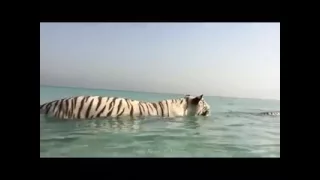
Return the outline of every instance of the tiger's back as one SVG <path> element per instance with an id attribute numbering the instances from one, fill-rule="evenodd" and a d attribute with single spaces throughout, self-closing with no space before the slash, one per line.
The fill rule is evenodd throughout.
<path id="1" fill-rule="evenodd" d="M 89 96 L 75 96 L 77 97 L 66 98 L 46 103 L 39 107 L 42 113 L 51 116 L 62 119 L 89 119 L 103 117 L 115 117 L 123 115 L 127 115 L 130 111 L 130 104 L 134 104 L 134 101 L 128 99 L 113 97 Z"/>

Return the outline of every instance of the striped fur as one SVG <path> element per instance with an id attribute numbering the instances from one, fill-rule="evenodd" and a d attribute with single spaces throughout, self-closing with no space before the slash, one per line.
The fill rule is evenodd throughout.
<path id="1" fill-rule="evenodd" d="M 53 101 L 40 105 L 40 114 L 45 114 L 45 115 L 61 119 L 93 119 L 98 118 L 119 117 L 130 116 L 128 117 L 151 116 L 171 117 L 186 116 L 197 116 L 195 115 L 208 116 L 210 113 L 210 107 L 203 98 L 203 95 L 194 97 L 195 96 L 186 95 L 185 97 L 177 99 L 169 99 L 156 102 L 144 102 L 125 98 L 113 97 L 91 96 L 77 96 Z"/>

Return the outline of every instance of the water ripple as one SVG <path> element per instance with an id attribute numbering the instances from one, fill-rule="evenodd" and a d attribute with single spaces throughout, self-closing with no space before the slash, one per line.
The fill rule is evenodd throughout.
<path id="1" fill-rule="evenodd" d="M 187 119 L 176 121 L 170 119 L 166 120 L 154 119 L 131 122 L 125 121 L 111 121 L 103 120 L 97 121 L 49 122 L 42 120 L 40 122 L 40 156 L 79 157 L 175 157 L 273 157 L 280 157 L 280 122 L 275 122 L 274 119 L 240 116 L 226 116 L 222 112 L 214 118 L 198 119 Z"/>

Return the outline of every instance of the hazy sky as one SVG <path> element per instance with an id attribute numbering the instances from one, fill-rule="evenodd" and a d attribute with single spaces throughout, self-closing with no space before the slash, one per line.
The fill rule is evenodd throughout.
<path id="1" fill-rule="evenodd" d="M 197 94 L 202 93 L 206 95 L 280 99 L 280 23 L 274 23 L 41 23 L 40 28 L 40 63 L 40 84 L 53 85 L 142 91 L 157 92 L 167 92 L 189 94 Z"/>

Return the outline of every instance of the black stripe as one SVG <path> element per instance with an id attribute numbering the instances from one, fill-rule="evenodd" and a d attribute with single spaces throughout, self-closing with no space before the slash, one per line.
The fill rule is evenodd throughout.
<path id="1" fill-rule="evenodd" d="M 89 116 L 92 106 L 92 104 L 94 100 L 94 98 L 91 99 L 93 100 L 91 100 L 88 108 L 87 109 L 85 117 L 86 117 L 88 120 Z"/>
<path id="2" fill-rule="evenodd" d="M 106 103 L 102 110 L 98 113 L 96 117 L 100 117 L 100 116 L 104 111 L 107 105 Z"/>
<path id="3" fill-rule="evenodd" d="M 40 109 L 41 109 L 46 105 L 49 103 L 45 103 L 41 105 L 40 104 Z"/>
<path id="4" fill-rule="evenodd" d="M 159 115 L 158 110 L 156 103 L 152 103 L 152 104 L 154 107 L 157 113 L 157 115 Z"/>
<path id="5" fill-rule="evenodd" d="M 181 104 L 185 101 L 182 99 L 180 103 Z"/>
<path id="6" fill-rule="evenodd" d="M 50 109 L 52 105 L 52 102 L 51 102 L 47 105 L 45 114 L 48 114 Z"/>
<path id="7" fill-rule="evenodd" d="M 141 110 L 140 103 L 138 103 L 139 111 L 140 112 L 140 116 L 142 116 L 142 111 Z"/>
<path id="8" fill-rule="evenodd" d="M 164 101 L 166 102 L 167 108 L 168 117 L 170 117 L 169 114 L 169 107 L 168 100 Z"/>
<path id="9" fill-rule="evenodd" d="M 121 110 L 123 111 L 116 117 L 120 117 L 123 113 L 125 109 Z"/>
<path id="10" fill-rule="evenodd" d="M 120 99 L 119 105 L 118 105 L 117 109 L 117 113 L 115 114 L 118 114 L 122 106 L 122 103 L 123 99 Z"/>
<path id="11" fill-rule="evenodd" d="M 128 108 L 130 108 L 130 106 L 128 100 L 129 99 L 125 99 L 125 100 L 127 104 Z"/>
<path id="12" fill-rule="evenodd" d="M 162 102 L 159 102 L 160 107 L 161 111 L 162 117 L 164 116 L 164 111 Z"/>
<path id="13" fill-rule="evenodd" d="M 65 99 L 62 99 L 62 100 L 59 106 L 59 118 L 63 118 L 64 112 L 64 107 Z"/>
<path id="14" fill-rule="evenodd" d="M 70 105 L 69 118 L 72 118 L 73 108 L 73 99 L 75 98 L 70 98 L 69 101 L 70 99 L 70 103 L 69 107 Z"/>
<path id="15" fill-rule="evenodd" d="M 54 108 L 53 114 L 55 118 L 56 116 L 58 111 L 58 107 L 60 103 L 60 100 L 58 100 L 55 105 Z"/>
<path id="16" fill-rule="evenodd" d="M 150 113 L 148 103 L 145 103 L 147 108 L 148 115 L 150 115 Z"/>
<path id="17" fill-rule="evenodd" d="M 188 109 L 189 104 L 187 100 L 186 101 L 186 109 Z"/>
<path id="18" fill-rule="evenodd" d="M 151 103 L 147 102 L 149 103 L 146 103 L 148 111 L 149 113 L 150 111 L 149 115 L 152 115 L 150 114 L 154 111 L 152 107 Z"/>
<path id="19" fill-rule="evenodd" d="M 100 95 L 98 98 L 98 103 L 96 108 L 96 112 L 98 110 L 101 104 L 102 98 Z"/>
<path id="20" fill-rule="evenodd" d="M 81 114 L 84 104 L 85 100 L 85 96 L 81 101 L 80 107 L 78 111 L 77 118 L 80 119 L 81 119 Z"/>
<path id="21" fill-rule="evenodd" d="M 127 101 L 129 109 L 130 109 L 130 116 L 133 117 L 134 109 L 133 105 L 132 105 L 130 100 L 130 103 Z M 130 105 L 129 106 L 129 104 L 130 104 Z"/>
<path id="22" fill-rule="evenodd" d="M 56 111 L 55 113 L 56 109 L 57 105 L 58 106 L 60 100 L 59 100 L 55 101 L 55 103 L 53 109 L 53 113 L 52 113 L 55 117 L 56 113 Z"/>
<path id="23" fill-rule="evenodd" d="M 66 113 L 68 118 L 70 117 L 69 104 L 69 99 L 70 99 L 69 97 L 66 101 L 66 105 L 67 111 Z"/>
<path id="24" fill-rule="evenodd" d="M 75 96 L 72 100 L 72 119 L 75 118 L 75 110 L 77 102 L 78 96 L 76 98 Z"/>
<path id="25" fill-rule="evenodd" d="M 113 97 L 113 99 L 110 105 L 114 105 L 109 107 L 109 111 L 107 115 L 108 118 L 112 113 L 113 110 L 115 106 L 115 102 L 117 98 L 115 97 Z M 112 106 L 112 110 L 111 108 Z M 110 109 L 111 109 L 111 110 L 110 111 Z"/>
<path id="26" fill-rule="evenodd" d="M 133 116 L 134 110 L 133 106 L 131 106 L 130 115 L 132 118 Z"/>
<path id="27" fill-rule="evenodd" d="M 105 105 L 102 110 L 98 113 L 97 117 L 100 117 L 103 112 L 104 112 L 108 104 L 109 97 L 107 97 L 105 104 Z"/>
<path id="28" fill-rule="evenodd" d="M 69 102 L 70 98 L 69 97 L 66 101 L 66 106 L 68 115 L 68 117 L 70 113 L 69 108 L 70 110 Z"/>
<path id="29" fill-rule="evenodd" d="M 69 111 L 70 107 L 69 102 L 70 98 L 66 99 L 66 104 L 65 102 L 66 108 L 65 106 L 66 110 L 65 114 L 67 118 L 67 120 L 70 116 L 70 109 Z"/>
<path id="30" fill-rule="evenodd" d="M 67 116 L 67 111 L 66 107 L 67 109 L 66 105 L 67 99 L 65 99 L 63 100 L 62 109 L 62 116 L 63 120 L 66 114 Z"/>
<path id="31" fill-rule="evenodd" d="M 115 102 L 116 98 L 113 98 L 109 105 L 109 107 L 108 111 L 110 111 L 113 106 L 112 106 Z"/>
<path id="32" fill-rule="evenodd" d="M 127 104 L 128 109 L 130 109 L 130 104 L 128 99 L 126 98 L 124 99 Z"/>
<path id="33" fill-rule="evenodd" d="M 145 109 L 142 103 L 139 102 L 139 103 L 141 106 L 143 110 L 143 113 L 145 116 L 146 112 L 145 114 Z"/>
<path id="34" fill-rule="evenodd" d="M 64 99 L 61 99 L 58 109 L 58 117 L 60 118 L 61 113 L 63 104 L 64 103 Z"/>
<path id="35" fill-rule="evenodd" d="M 69 112 L 67 104 L 67 101 L 68 103 L 67 99 L 66 99 L 63 105 L 63 118 L 67 118 L 68 120 L 69 116 Z"/>
<path id="36" fill-rule="evenodd" d="M 72 118 L 73 108 L 72 103 L 73 105 L 73 99 L 75 98 L 70 98 L 69 101 L 70 99 L 69 105 L 70 109 L 69 114 L 69 118 Z"/>
<path id="37" fill-rule="evenodd" d="M 128 99 L 125 99 L 125 100 L 127 104 L 128 110 L 130 109 L 130 114 L 132 117 L 131 111 L 133 110 L 131 109 L 130 108 L 130 102 L 129 104 Z"/>
<path id="38" fill-rule="evenodd" d="M 56 101 L 52 101 L 48 103 L 43 104 L 46 105 L 45 110 L 46 110 L 46 114 L 48 114 L 49 111 L 52 106 Z"/>
<path id="39" fill-rule="evenodd" d="M 85 98 L 85 102 L 87 102 L 90 97 L 91 96 L 86 96 Z"/>

